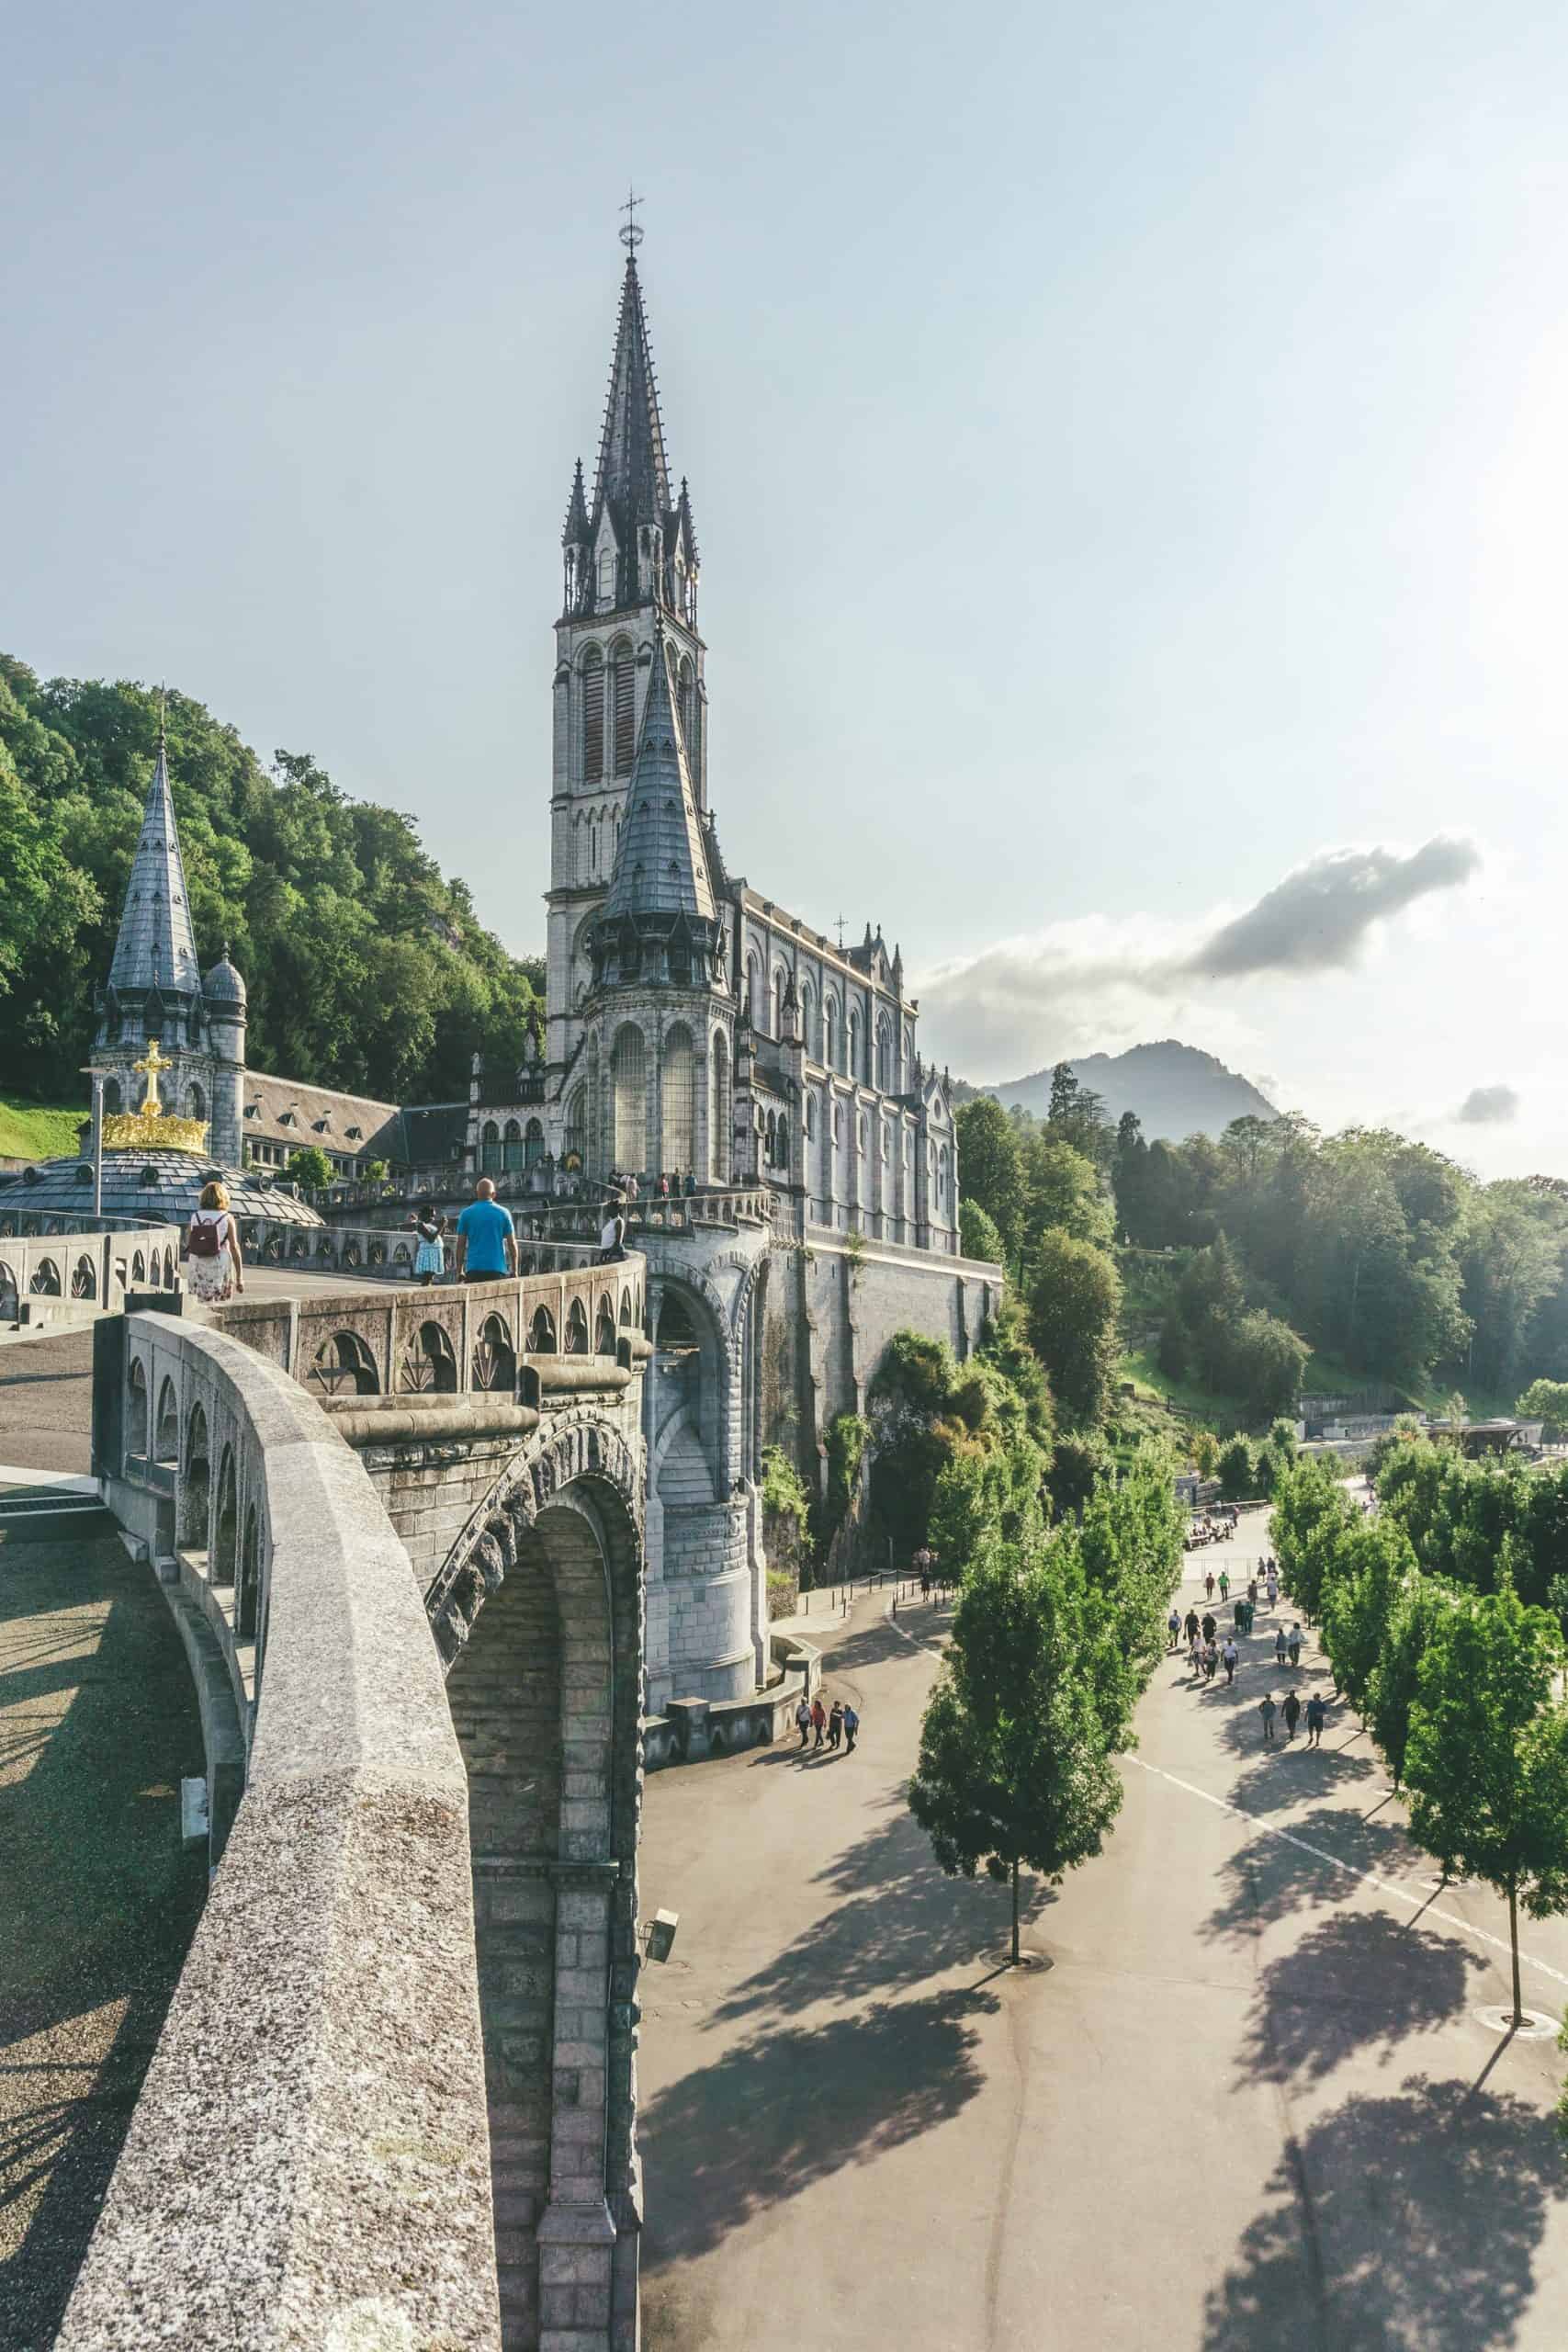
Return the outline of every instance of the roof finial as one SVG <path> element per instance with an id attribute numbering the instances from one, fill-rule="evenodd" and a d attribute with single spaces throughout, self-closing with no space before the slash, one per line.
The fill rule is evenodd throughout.
<path id="1" fill-rule="evenodd" d="M 164 748 L 165 744 L 165 710 L 166 694 L 165 685 L 161 682 L 159 691 L 159 716 L 158 737 L 160 748 Z"/>
<path id="2" fill-rule="evenodd" d="M 626 224 L 618 231 L 619 239 L 627 249 L 629 263 L 635 266 L 636 248 L 643 240 L 645 232 L 636 220 L 636 209 L 645 201 L 628 186 L 628 199 L 619 209 L 627 215 Z"/>

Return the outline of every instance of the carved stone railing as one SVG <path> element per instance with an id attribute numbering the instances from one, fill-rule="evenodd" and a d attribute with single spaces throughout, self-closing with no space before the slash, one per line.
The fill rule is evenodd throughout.
<path id="1" fill-rule="evenodd" d="M 26 1315 L 54 1306 L 118 1310 L 131 1293 L 176 1289 L 182 1228 L 117 1217 L 80 1223 L 56 1217 L 34 1221 L 44 1230 L 0 1233 L 0 1323 L 16 1322 Z"/>
<path id="2" fill-rule="evenodd" d="M 244 1791 L 58 2339 L 62 2352 L 439 2343 L 459 2352 L 497 2352 L 499 2331 L 465 1778 L 424 1609 L 407 1559 L 358 1460 L 296 1383 L 226 1334 L 140 1314 L 96 1328 L 95 1465 L 121 1522 L 144 1531 L 175 1601 L 204 1590 L 203 1623 L 239 1695 L 247 1756 Z"/>
<path id="3" fill-rule="evenodd" d="M 243 1257 L 248 1263 L 324 1272 L 356 1272 L 372 1279 L 413 1282 L 418 1236 L 398 1226 L 311 1226 L 243 1215 L 238 1219 Z M 592 1239 L 570 1240 L 557 1235 L 546 1236 L 543 1219 L 517 1218 L 520 1267 L 525 1272 L 555 1271 L 592 1264 L 598 1257 L 598 1221 L 592 1221 Z M 448 1282 L 455 1265 L 456 1234 L 448 1233 L 445 1243 Z"/>

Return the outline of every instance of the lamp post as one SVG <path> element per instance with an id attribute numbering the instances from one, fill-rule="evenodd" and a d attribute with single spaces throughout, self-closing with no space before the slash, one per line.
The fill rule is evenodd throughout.
<path id="1" fill-rule="evenodd" d="M 105 1082 L 116 1073 L 95 1065 L 84 1066 L 84 1074 L 89 1075 L 92 1084 L 92 1160 L 94 1175 L 94 1217 L 96 1225 L 102 1223 L 103 1150 L 103 1109 Z"/>

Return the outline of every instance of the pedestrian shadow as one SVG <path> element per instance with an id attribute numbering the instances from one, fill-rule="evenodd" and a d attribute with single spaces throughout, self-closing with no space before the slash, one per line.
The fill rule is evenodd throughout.
<path id="1" fill-rule="evenodd" d="M 649 2188 L 642 2245 L 645 2269 L 709 2253 L 758 2213 L 802 2192 L 848 2164 L 861 2165 L 939 2127 L 957 2114 L 981 2089 L 975 2017 L 996 2010 L 998 1998 L 989 1991 L 967 1991 L 894 2004 L 809 2029 L 766 2029 L 657 2093 L 639 2111 L 638 2134 Z"/>
<path id="2" fill-rule="evenodd" d="M 1392 2062 L 1400 2041 L 1449 2021 L 1468 2007 L 1474 1981 L 1487 1971 L 1483 1957 L 1468 1945 L 1386 1911 L 1341 1911 L 1303 1932 L 1291 1952 L 1270 1962 L 1258 1984 L 1238 2061 L 1243 2075 L 1279 2081 L 1320 2079 L 1354 2053 L 1373 2052 L 1382 2065 Z"/>
<path id="3" fill-rule="evenodd" d="M 1200 1931 L 1210 1940 L 1251 1937 L 1258 1929 L 1302 1909 L 1314 1910 L 1342 1903 L 1353 1889 L 1357 1871 L 1394 1877 L 1408 1862 L 1412 1849 L 1400 1827 L 1326 1804 L 1290 1822 L 1288 1835 L 1264 1831 L 1227 1858 L 1217 1872 L 1223 1897 Z"/>
<path id="4" fill-rule="evenodd" d="M 1314 2352 L 1325 2343 L 1348 2352 L 1490 2352 L 1514 2342 L 1536 2296 L 1536 2256 L 1552 2211 L 1568 2194 L 1564 2153 L 1552 2118 L 1511 2094 L 1415 2074 L 1393 2096 L 1350 2098 L 1290 2143 L 1265 2189 L 1262 2206 L 1242 2233 L 1234 2260 L 1206 2299 L 1204 2345 L 1209 2352 L 1267 2345 L 1281 2352 Z"/>
<path id="5" fill-rule="evenodd" d="M 888 1818 L 816 1873 L 807 1908 L 811 1928 L 733 1987 L 708 2018 L 708 2030 L 755 2015 L 794 2016 L 807 2004 L 826 1999 L 847 2006 L 973 1965 L 995 1952 L 1010 1930 L 1010 1892 L 981 1873 L 974 1881 L 945 1876 L 935 1862 L 927 1836 L 904 1809 L 901 1792 Z M 1021 1917 L 1027 1926 L 1056 1899 L 1050 1887 L 1027 1874 L 1021 1883 Z"/>

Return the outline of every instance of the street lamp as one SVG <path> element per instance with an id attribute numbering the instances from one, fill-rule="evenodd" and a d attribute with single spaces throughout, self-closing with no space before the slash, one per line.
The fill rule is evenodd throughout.
<path id="1" fill-rule="evenodd" d="M 102 1223 L 103 1145 L 103 1109 L 105 1082 L 116 1072 L 93 1065 L 84 1066 L 83 1074 L 88 1075 L 92 1082 L 92 1159 L 94 1174 L 94 1217 L 96 1225 Z"/>

